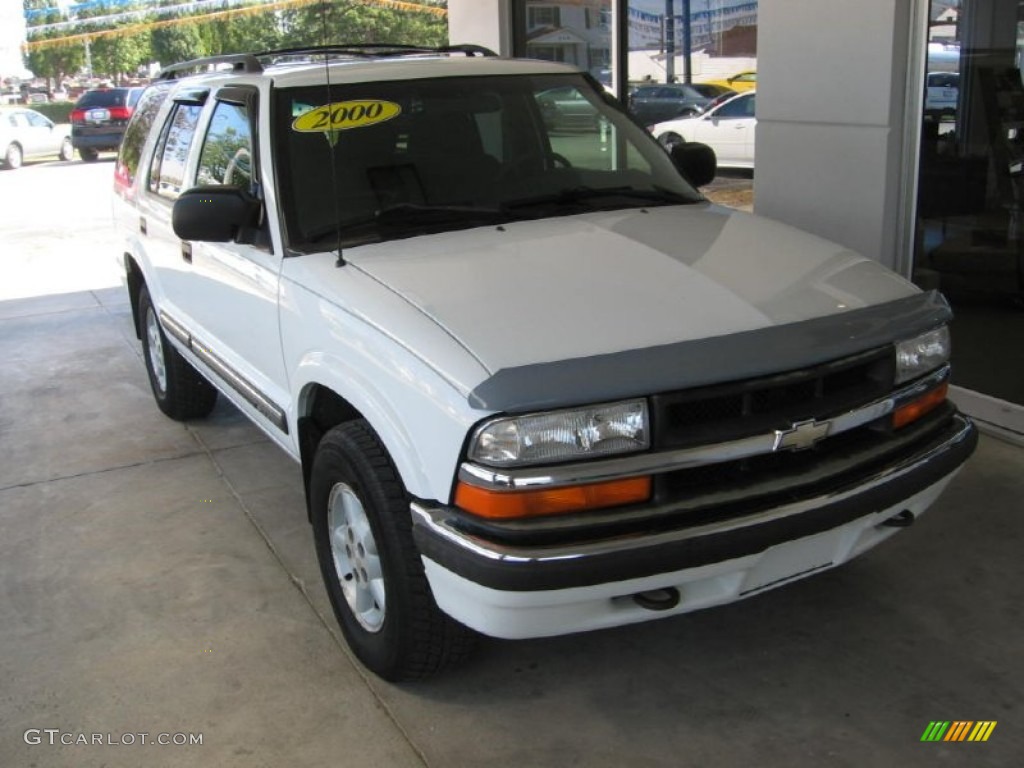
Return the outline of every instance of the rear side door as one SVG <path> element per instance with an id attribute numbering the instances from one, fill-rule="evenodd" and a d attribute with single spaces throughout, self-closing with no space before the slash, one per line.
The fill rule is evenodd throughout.
<path id="1" fill-rule="evenodd" d="M 41 148 L 41 138 L 40 132 L 29 120 L 30 113 L 26 110 L 18 110 L 11 115 L 11 120 L 15 128 L 15 132 L 25 158 L 35 157 L 42 153 Z"/>
<path id="2" fill-rule="evenodd" d="M 28 125 L 27 131 L 31 138 L 31 150 L 26 150 L 26 155 L 38 156 L 55 154 L 59 151 L 62 138 L 52 122 L 42 114 L 32 111 L 25 111 L 25 115 Z"/>

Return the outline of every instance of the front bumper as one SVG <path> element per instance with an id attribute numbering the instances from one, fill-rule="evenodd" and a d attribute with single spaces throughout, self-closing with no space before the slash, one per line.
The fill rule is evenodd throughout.
<path id="1" fill-rule="evenodd" d="M 897 530 L 886 522 L 900 516 L 902 525 L 923 513 L 973 451 L 977 440 L 976 429 L 967 418 L 955 413 L 946 426 L 912 454 L 853 486 L 759 511 L 750 515 L 685 527 L 636 532 L 578 543 L 526 544 L 495 542 L 465 529 L 453 508 L 413 502 L 414 534 L 438 605 L 459 621 L 486 634 L 501 637 L 527 637 L 559 634 L 633 622 L 728 602 L 840 564 L 887 538 Z M 656 613 L 631 599 L 636 593 L 673 587 L 681 592 L 677 606 Z"/>

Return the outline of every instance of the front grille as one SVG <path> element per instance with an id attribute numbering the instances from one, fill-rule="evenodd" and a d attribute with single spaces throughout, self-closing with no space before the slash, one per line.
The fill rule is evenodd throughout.
<path id="1" fill-rule="evenodd" d="M 795 422 L 833 417 L 886 396 L 892 391 L 894 379 L 894 358 L 891 348 L 886 347 L 799 371 L 739 382 L 655 395 L 651 400 L 653 450 L 666 450 L 718 443 L 790 428 Z"/>

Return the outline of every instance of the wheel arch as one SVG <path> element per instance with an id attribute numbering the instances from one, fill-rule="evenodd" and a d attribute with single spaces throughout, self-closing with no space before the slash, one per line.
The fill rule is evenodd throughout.
<path id="1" fill-rule="evenodd" d="M 422 469 L 409 436 L 394 418 L 389 418 L 388 412 L 382 404 L 368 401 L 357 403 L 341 394 L 332 387 L 320 382 L 310 382 L 304 386 L 298 401 L 297 438 L 307 504 L 307 517 L 311 519 L 310 497 L 309 493 L 313 461 L 320 441 L 329 430 L 343 423 L 362 419 L 368 423 L 383 444 L 405 485 L 418 483 L 422 475 Z"/>

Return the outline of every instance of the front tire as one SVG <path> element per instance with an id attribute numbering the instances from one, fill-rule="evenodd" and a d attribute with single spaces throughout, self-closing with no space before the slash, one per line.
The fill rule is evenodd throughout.
<path id="1" fill-rule="evenodd" d="M 147 288 L 142 286 L 138 299 L 138 309 L 144 361 L 154 398 L 161 411 L 170 418 L 180 421 L 206 417 L 216 404 L 218 391 L 190 365 L 170 343 L 163 331 Z"/>
<path id="2" fill-rule="evenodd" d="M 61 144 L 59 155 L 60 160 L 65 161 L 69 161 L 73 159 L 74 148 L 70 138 L 65 138 Z"/>
<path id="3" fill-rule="evenodd" d="M 440 611 L 433 598 L 412 534 L 409 498 L 384 446 L 366 421 L 360 420 L 339 425 L 328 432 L 318 445 L 311 472 L 310 497 L 315 544 L 324 582 L 337 620 L 352 651 L 366 667 L 384 679 L 395 681 L 424 678 L 464 658 L 474 647 L 478 636 Z"/>
<path id="4" fill-rule="evenodd" d="M 679 134 L 672 132 L 668 132 L 657 138 L 659 142 L 667 151 L 671 151 L 673 147 L 686 142 Z"/>

